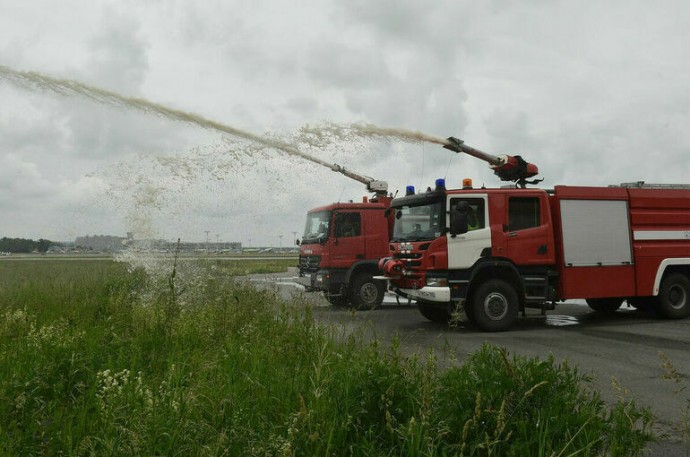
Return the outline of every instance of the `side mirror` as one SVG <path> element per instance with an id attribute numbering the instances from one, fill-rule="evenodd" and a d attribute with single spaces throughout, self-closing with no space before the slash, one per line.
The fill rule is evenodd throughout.
<path id="1" fill-rule="evenodd" d="M 295 240 L 295 245 L 299 246 L 300 244 L 300 240 L 298 239 Z"/>
<path id="2" fill-rule="evenodd" d="M 455 237 L 460 234 L 468 233 L 468 208 L 469 206 L 467 202 L 459 202 L 459 204 L 452 209 L 450 213 L 450 228 L 449 232 L 451 237 Z"/>

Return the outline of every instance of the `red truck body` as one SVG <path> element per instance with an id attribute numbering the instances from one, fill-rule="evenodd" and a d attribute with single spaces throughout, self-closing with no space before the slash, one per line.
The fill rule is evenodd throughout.
<path id="1" fill-rule="evenodd" d="M 309 291 L 321 291 L 332 304 L 339 305 L 352 304 L 359 308 L 373 308 L 381 303 L 385 290 L 385 281 L 372 279 L 378 272 L 378 260 L 388 255 L 390 235 L 392 228 L 392 217 L 387 213 L 392 197 L 384 196 L 375 196 L 370 199 L 364 197 L 362 203 L 336 203 L 315 208 L 308 212 L 305 230 L 300 246 L 299 266 L 300 276 L 297 280 Z"/>
<path id="2" fill-rule="evenodd" d="M 636 307 L 653 309 L 664 317 L 678 318 L 690 315 L 690 186 L 633 184 L 605 187 L 556 186 L 553 190 L 523 188 L 465 189 L 447 190 L 443 184 L 430 192 L 398 198 L 390 203 L 396 220 L 388 257 L 379 263 L 392 291 L 406 297 L 416 299 L 423 316 L 435 321 L 448 321 L 457 309 L 464 310 L 468 320 L 483 330 L 494 331 L 508 329 L 524 308 L 553 309 L 558 301 L 584 298 L 593 309 L 604 312 L 614 311 L 625 301 Z"/>

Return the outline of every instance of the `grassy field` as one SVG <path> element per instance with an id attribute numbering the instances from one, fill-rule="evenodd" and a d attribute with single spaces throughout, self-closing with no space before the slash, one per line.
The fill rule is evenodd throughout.
<path id="1" fill-rule="evenodd" d="M 95 455 L 438 456 L 499 456 L 636 455 L 650 439 L 651 415 L 623 395 L 615 406 L 606 405 L 577 369 L 553 360 L 516 358 L 501 348 L 486 346 L 459 367 L 439 371 L 433 353 L 422 359 L 402 357 L 396 346 L 382 347 L 377 343 L 362 345 L 357 338 L 317 324 L 302 303 L 281 301 L 277 296 L 232 279 L 232 275 L 281 270 L 294 264 L 294 259 L 272 261 L 181 263 L 164 265 L 165 274 L 156 274 L 108 260 L 0 262 L 0 455 Z"/>

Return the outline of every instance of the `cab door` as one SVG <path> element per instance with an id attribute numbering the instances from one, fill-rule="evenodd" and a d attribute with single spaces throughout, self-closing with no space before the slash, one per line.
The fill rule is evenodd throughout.
<path id="1" fill-rule="evenodd" d="M 450 223 L 450 215 L 456 206 L 462 202 L 467 204 L 468 210 L 468 232 L 454 236 L 447 234 L 448 256 L 448 269 L 468 269 L 481 257 L 483 252 L 490 252 L 491 246 L 491 233 L 488 213 L 487 196 L 480 194 L 472 194 L 462 195 L 456 194 L 448 196 L 446 220 Z"/>
<path id="2" fill-rule="evenodd" d="M 331 257 L 334 268 L 349 268 L 354 262 L 365 259 L 366 257 L 362 216 L 359 211 L 344 211 L 340 210 L 335 212 L 333 218 L 331 248 Z"/>
<path id="3" fill-rule="evenodd" d="M 504 245 L 507 257 L 519 266 L 546 265 L 555 264 L 555 253 L 553 232 L 546 194 L 524 195 L 522 194 L 518 196 L 507 195 L 507 225 L 503 226 Z"/>

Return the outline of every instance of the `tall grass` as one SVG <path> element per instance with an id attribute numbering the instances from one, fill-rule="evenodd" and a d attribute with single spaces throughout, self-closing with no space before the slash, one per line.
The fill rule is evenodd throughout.
<path id="1" fill-rule="evenodd" d="M 684 397 L 679 402 L 679 409 L 681 413 L 681 419 L 679 423 L 674 426 L 675 430 L 679 435 L 686 451 L 686 455 L 690 455 L 690 397 L 687 397 L 688 389 L 690 385 L 687 380 L 687 376 L 682 373 L 678 370 L 669 356 L 664 352 L 659 352 L 659 356 L 661 363 L 662 374 L 661 379 L 672 382 L 676 385 L 674 393 Z"/>
<path id="2" fill-rule="evenodd" d="M 317 323 L 307 307 L 229 279 L 220 268 L 208 269 L 203 281 L 193 283 L 204 292 L 191 294 L 177 276 L 165 285 L 154 284 L 142 272 L 127 272 L 121 263 L 0 263 L 0 455 L 407 455 L 411 456 L 460 455 L 635 455 L 651 437 L 649 413 L 627 400 L 608 407 L 589 386 L 588 378 L 564 363 L 511 356 L 504 349 L 486 345 L 459 367 L 439 371 L 433 352 L 422 358 L 403 357 L 397 345 L 359 344 L 356 335 L 342 335 Z"/>

